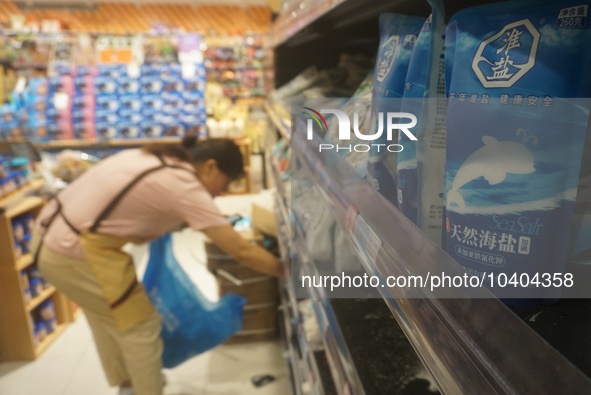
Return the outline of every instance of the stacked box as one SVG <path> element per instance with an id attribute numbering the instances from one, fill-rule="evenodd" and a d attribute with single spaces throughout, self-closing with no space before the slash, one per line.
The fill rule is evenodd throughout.
<path id="1" fill-rule="evenodd" d="M 244 311 L 243 328 L 228 340 L 226 344 L 254 342 L 273 339 L 277 336 L 277 315 L 279 303 L 279 290 L 277 278 L 259 273 L 243 266 L 222 251 L 212 243 L 207 242 L 205 246 L 208 258 L 207 268 L 216 275 L 220 296 L 230 292 L 242 296 L 247 299 Z M 256 240 L 261 238 L 250 235 L 244 237 Z"/>

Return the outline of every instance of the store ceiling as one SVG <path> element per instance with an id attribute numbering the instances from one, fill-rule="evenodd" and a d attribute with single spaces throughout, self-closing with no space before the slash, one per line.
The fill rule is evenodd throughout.
<path id="1" fill-rule="evenodd" d="M 167 0 L 87 0 L 23 0 L 20 2 L 26 4 L 29 6 L 40 6 L 49 5 L 53 6 L 58 5 L 65 5 L 65 6 L 74 4 L 82 6 L 83 5 L 88 7 L 96 4 L 117 2 L 117 3 L 148 4 L 180 4 L 203 5 L 209 5 L 213 6 L 222 5 L 242 5 L 246 7 L 251 6 L 269 6 L 269 0 Z"/>

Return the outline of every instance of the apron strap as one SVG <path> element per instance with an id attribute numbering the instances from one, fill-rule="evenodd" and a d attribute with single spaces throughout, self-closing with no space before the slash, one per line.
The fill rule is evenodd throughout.
<path id="1" fill-rule="evenodd" d="M 160 161 L 161 165 L 154 168 L 148 169 L 143 172 L 137 176 L 126 185 L 111 201 L 99 215 L 93 224 L 89 229 L 90 232 L 96 232 L 101 223 L 116 207 L 127 193 L 140 181 L 148 175 L 159 170 L 169 167 L 165 162 L 161 156 L 156 155 Z"/>

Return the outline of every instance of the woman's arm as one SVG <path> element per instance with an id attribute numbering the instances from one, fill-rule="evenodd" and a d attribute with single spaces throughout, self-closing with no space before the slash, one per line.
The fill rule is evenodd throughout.
<path id="1" fill-rule="evenodd" d="M 227 254 L 235 259 L 244 266 L 262 273 L 272 275 L 278 277 L 282 277 L 285 275 L 283 267 L 280 261 L 266 250 L 254 244 L 249 242 L 242 237 L 229 224 L 208 228 L 202 231 L 218 247 Z"/>

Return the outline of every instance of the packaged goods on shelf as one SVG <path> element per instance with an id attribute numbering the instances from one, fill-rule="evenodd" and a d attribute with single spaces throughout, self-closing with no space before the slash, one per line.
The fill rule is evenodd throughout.
<path id="1" fill-rule="evenodd" d="M 370 127 L 370 136 L 375 131 L 379 131 L 378 114 L 383 113 L 400 111 L 400 104 L 388 99 L 401 99 L 403 95 L 406 77 L 411 54 L 418 35 L 426 18 L 387 13 L 380 15 L 380 45 L 375 68 L 372 101 L 372 119 L 374 124 Z M 396 175 L 397 153 L 386 150 L 372 147 L 369 153 L 367 181 L 394 205 L 397 205 Z M 397 136 L 392 136 L 396 141 L 387 141 L 386 133 L 380 133 L 376 143 L 388 145 L 397 142 Z M 380 126 L 384 127 L 385 121 Z"/>
<path id="2" fill-rule="evenodd" d="M 407 198 L 405 200 L 404 191 L 398 193 L 403 202 L 399 202 L 399 207 L 421 230 L 424 234 L 437 244 L 441 245 L 441 233 L 443 217 L 443 201 L 445 160 L 446 114 L 444 43 L 445 25 L 443 3 L 439 0 L 428 0 L 433 9 L 428 30 L 420 33 L 409 68 L 403 101 L 403 111 L 415 114 L 418 121 L 415 128 L 416 142 L 411 142 L 405 134 L 401 133 L 404 149 L 399 155 L 399 161 L 410 153 L 410 166 L 405 176 Z"/>
<path id="3" fill-rule="evenodd" d="M 427 90 L 427 83 L 429 71 L 431 53 L 432 15 L 430 15 L 424 24 L 418 36 L 411 55 L 405 85 L 401 111 L 413 114 L 418 118 L 417 130 L 424 121 L 421 115 L 424 96 Z M 418 191 L 417 154 L 416 143 L 403 133 L 398 135 L 399 143 L 405 148 L 397 155 L 397 199 L 398 207 L 404 215 L 416 224 L 418 220 Z"/>
<path id="4" fill-rule="evenodd" d="M 358 128 L 361 134 L 368 134 L 371 120 L 371 102 L 373 82 L 374 77 L 373 72 L 369 73 L 348 102 L 340 109 L 349 115 L 349 119 L 354 119 L 354 114 L 357 113 L 359 122 Z M 347 161 L 361 176 L 365 176 L 367 172 L 368 153 L 355 151 L 342 150 L 336 152 L 344 156 Z M 336 144 L 340 144 L 338 139 L 339 125 L 336 118 L 331 118 L 328 123 L 328 130 L 325 139 L 328 143 Z M 359 143 L 363 143 L 363 141 L 357 138 L 357 134 L 351 133 L 352 139 L 350 144 Z"/>
<path id="5" fill-rule="evenodd" d="M 590 167 L 588 124 L 591 92 L 591 79 L 587 73 L 591 58 L 587 47 L 591 37 L 591 28 L 584 24 L 589 2 L 555 2 L 517 1 L 464 9 L 451 18 L 447 29 L 446 82 L 448 89 L 448 132 L 445 194 L 446 202 L 444 243 L 447 251 L 471 273 L 527 273 L 532 276 L 536 273 L 561 273 L 569 254 L 569 239 L 578 238 L 580 248 L 591 247 L 591 234 L 583 234 L 581 224 L 590 214 L 581 204 L 573 223 L 574 208 L 586 197 L 576 194 L 580 178 Z M 543 295 L 550 300 L 559 296 L 559 288 L 549 288 Z M 518 296 L 529 296 L 529 289 Z M 583 23 L 574 29 L 571 23 Z M 544 21 L 543 25 L 531 21 Z"/>

